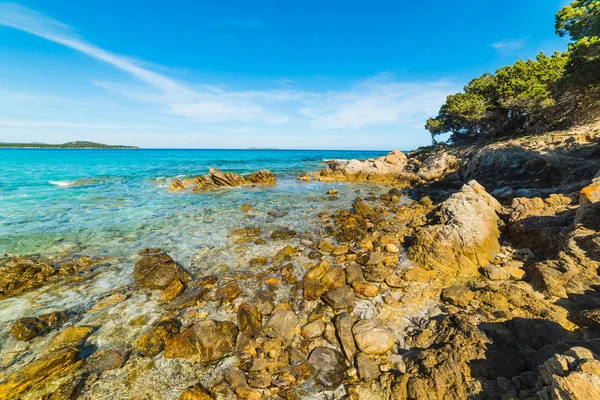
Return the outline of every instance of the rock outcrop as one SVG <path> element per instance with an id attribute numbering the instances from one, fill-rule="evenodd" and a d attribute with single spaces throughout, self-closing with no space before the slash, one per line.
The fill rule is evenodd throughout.
<path id="1" fill-rule="evenodd" d="M 328 182 L 335 181 L 364 181 L 394 183 L 405 186 L 409 186 L 410 182 L 415 180 L 415 175 L 406 170 L 407 162 L 407 158 L 400 150 L 395 150 L 387 155 L 373 159 L 361 160 L 335 160 L 327 161 L 327 168 L 321 170 L 310 174 L 301 176 L 301 180 L 307 180 L 309 177 L 315 180 Z"/>
<path id="2" fill-rule="evenodd" d="M 193 192 L 204 192 L 217 190 L 229 187 L 234 187 L 246 185 L 271 185 L 276 183 L 276 175 L 267 170 L 261 170 L 245 175 L 241 175 L 231 172 L 224 172 L 212 167 L 208 174 L 203 176 L 198 176 L 181 180 L 176 178 L 171 182 L 170 191 L 179 191 L 190 190 Z"/>
<path id="3" fill-rule="evenodd" d="M 153 289 L 167 289 L 173 281 L 188 281 L 191 279 L 188 273 L 180 266 L 167 254 L 158 249 L 152 249 L 148 252 L 146 252 L 140 260 L 135 263 L 133 276 L 135 281 L 142 286 Z"/>
<path id="4" fill-rule="evenodd" d="M 433 218 L 431 223 L 416 230 L 408 251 L 409 258 L 424 268 L 438 272 L 441 276 L 476 275 L 478 268 L 486 264 L 497 254 L 500 249 L 499 239 L 500 235 L 499 225 L 500 221 L 498 214 L 502 207 L 497 201 L 486 192 L 484 188 L 475 181 L 471 181 L 458 192 L 452 195 L 440 205 Z"/>

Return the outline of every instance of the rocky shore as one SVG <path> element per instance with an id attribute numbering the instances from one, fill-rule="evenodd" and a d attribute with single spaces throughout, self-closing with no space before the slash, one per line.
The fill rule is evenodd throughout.
<path id="1" fill-rule="evenodd" d="M 258 226 L 242 226 L 230 232 L 229 242 L 246 268 L 211 275 L 179 263 L 161 249 L 142 249 L 131 271 L 135 284 L 118 289 L 83 310 L 66 310 L 13 321 L 0 353 L 0 399 L 100 399 L 104 398 L 219 399 L 600 399 L 600 179 L 600 131 L 597 125 L 539 136 L 453 147 L 436 146 L 405 154 L 395 151 L 379 159 L 328 163 L 328 168 L 299 177 L 324 181 L 370 181 L 394 186 L 360 193 L 348 208 L 320 214 L 320 228 L 301 232 L 290 229 L 264 230 Z M 0 298 L 15 298 L 45 285 L 90 280 L 104 261 L 87 259 L 61 263 L 22 257 L 0 260 Z M 212 169 L 209 175 L 185 181 L 174 180 L 171 189 L 200 191 L 247 184 L 275 183 L 275 176 L 264 171 L 245 177 Z M 269 241 L 275 250 L 258 256 L 248 250 Z"/>

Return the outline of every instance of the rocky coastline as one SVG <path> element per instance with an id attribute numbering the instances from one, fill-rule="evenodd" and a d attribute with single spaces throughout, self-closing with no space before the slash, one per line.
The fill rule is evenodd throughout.
<path id="1" fill-rule="evenodd" d="M 116 290 L 82 310 L 67 310 L 12 321 L 0 355 L 0 399 L 98 399 L 102 398 L 221 399 L 591 399 L 600 398 L 600 146 L 600 126 L 590 125 L 563 132 L 460 146 L 434 146 L 406 154 L 397 151 L 373 160 L 330 161 L 325 169 L 301 175 L 300 180 L 374 182 L 371 193 L 360 192 L 348 208 L 320 214 L 320 228 L 303 232 L 286 229 L 267 231 L 255 226 L 242 226 L 230 232 L 230 246 L 244 258 L 244 250 L 268 241 L 276 244 L 274 252 L 244 259 L 247 268 L 209 275 L 179 263 L 161 249 L 141 249 L 131 272 L 134 284 Z M 43 286 L 88 281 L 111 260 L 81 259 L 57 262 L 16 255 L 0 261 L 0 299 L 15 298 Z M 172 182 L 171 190 L 209 191 L 226 187 L 276 183 L 275 175 L 265 170 L 246 176 L 213 170 L 208 175 Z M 115 323 L 114 315 L 135 314 L 127 323 Z M 150 308 L 158 317 L 148 318 Z"/>

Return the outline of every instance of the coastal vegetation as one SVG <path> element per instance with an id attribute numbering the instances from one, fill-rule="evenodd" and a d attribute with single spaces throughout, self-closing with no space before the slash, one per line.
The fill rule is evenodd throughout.
<path id="1" fill-rule="evenodd" d="M 493 138 L 545 132 L 591 121 L 597 116 L 600 98 L 600 0 L 578 0 L 561 9 L 556 16 L 556 33 L 561 36 L 569 36 L 571 42 L 567 51 L 548 55 L 542 52 L 534 59 L 520 60 L 511 65 L 500 68 L 493 74 L 487 73 L 470 81 L 461 92 L 448 96 L 437 116 L 428 120 L 425 126 L 435 142 L 438 135 L 450 133 L 449 142 L 455 142 L 476 137 Z"/>
<path id="2" fill-rule="evenodd" d="M 135 146 L 115 145 L 109 145 L 101 143 L 88 141 L 73 141 L 68 143 L 58 144 L 34 143 L 0 143 L 0 148 L 51 148 L 78 149 L 134 149 L 139 148 Z"/>

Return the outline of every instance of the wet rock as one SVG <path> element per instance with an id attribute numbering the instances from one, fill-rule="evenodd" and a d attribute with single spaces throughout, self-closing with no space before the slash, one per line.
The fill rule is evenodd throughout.
<path id="1" fill-rule="evenodd" d="M 278 252 L 274 259 L 275 262 L 279 263 L 283 261 L 291 259 L 294 256 L 298 254 L 298 250 L 291 246 L 287 246 Z"/>
<path id="2" fill-rule="evenodd" d="M 353 208 L 356 214 L 364 216 L 366 216 L 370 215 L 374 213 L 374 207 L 369 204 L 361 198 L 357 198 L 353 203 Z"/>
<path id="3" fill-rule="evenodd" d="M 269 211 L 267 214 L 272 217 L 275 218 L 281 218 L 289 214 L 288 213 L 288 212 L 284 210 L 276 210 L 272 211 Z"/>
<path id="4" fill-rule="evenodd" d="M 318 337 L 322 335 L 325 329 L 325 325 L 322 320 L 318 319 L 318 320 L 313 321 L 306 324 L 301 328 L 301 333 L 303 337 L 309 339 L 313 339 Z"/>
<path id="5" fill-rule="evenodd" d="M 45 324 L 37 318 L 33 317 L 27 317 L 16 321 L 11 328 L 11 336 L 17 340 L 26 341 L 38 336 L 42 334 L 47 328 L 46 324 Z"/>
<path id="6" fill-rule="evenodd" d="M 27 391 L 34 387 L 40 387 L 55 379 L 65 376 L 77 368 L 81 365 L 79 353 L 76 348 L 69 347 L 56 351 L 52 352 L 33 361 L 28 364 L 8 377 L 4 382 L 0 383 L 0 399 L 18 398 Z"/>
<path id="7" fill-rule="evenodd" d="M 122 368 L 129 356 L 129 350 L 121 348 L 119 349 L 103 349 L 96 352 L 86 360 L 86 371 L 100 373 L 109 370 Z"/>
<path id="8" fill-rule="evenodd" d="M 165 289 L 161 295 L 161 302 L 168 302 L 173 300 L 185 291 L 185 287 L 179 279 L 174 279 Z"/>
<path id="9" fill-rule="evenodd" d="M 408 257 L 425 268 L 435 270 L 445 276 L 452 277 L 460 275 L 475 275 L 478 268 L 487 264 L 500 250 L 500 245 L 498 240 L 500 233 L 498 225 L 500 220 L 497 214 L 501 209 L 501 205 L 483 189 L 476 181 L 472 181 L 462 187 L 461 191 L 452 195 L 440 205 L 438 212 L 440 216 L 438 224 L 430 225 L 417 229 L 408 252 Z"/>
<path id="10" fill-rule="evenodd" d="M 208 293 L 210 289 L 208 287 L 202 286 L 191 290 L 180 295 L 171 301 L 168 308 L 174 310 L 182 310 L 186 308 L 198 305 L 198 303 L 202 302 Z"/>
<path id="11" fill-rule="evenodd" d="M 389 286 L 393 288 L 398 288 L 402 287 L 406 284 L 405 283 L 401 277 L 396 274 L 389 274 L 385 279 L 385 283 Z"/>
<path id="12" fill-rule="evenodd" d="M 261 257 L 256 257 L 249 260 L 249 266 L 252 268 L 256 268 L 264 266 L 267 262 L 267 258 L 263 256 L 259 256 Z"/>
<path id="13" fill-rule="evenodd" d="M 195 358 L 202 362 L 209 362 L 217 360 L 234 351 L 237 339 L 238 331 L 238 327 L 232 323 L 227 321 L 206 320 L 198 322 L 166 342 L 165 353 L 165 358 Z"/>
<path id="14" fill-rule="evenodd" d="M 257 237 L 261 235 L 261 229 L 257 227 L 246 227 L 242 228 L 236 228 L 232 229 L 229 233 L 230 236 L 237 236 L 250 238 L 251 237 Z"/>
<path id="15" fill-rule="evenodd" d="M 272 232 L 271 237 L 274 240 L 288 240 L 296 237 L 297 236 L 297 232 L 293 230 L 286 228 L 284 229 L 279 229 Z"/>
<path id="16" fill-rule="evenodd" d="M 251 206 L 251 205 L 243 203 L 241 207 L 242 211 L 246 212 L 250 212 L 251 211 L 255 209 Z"/>
<path id="17" fill-rule="evenodd" d="M 269 315 L 273 312 L 274 308 L 274 302 L 273 304 L 274 297 L 274 293 L 271 291 L 266 291 L 262 290 L 262 291 L 257 292 L 253 300 L 254 305 L 261 315 Z"/>
<path id="18" fill-rule="evenodd" d="M 348 313 L 341 313 L 334 318 L 334 324 L 336 331 L 336 335 L 342 350 L 347 359 L 351 360 L 356 352 L 356 347 L 352 330 L 353 323 L 352 319 Z"/>
<path id="19" fill-rule="evenodd" d="M 346 282 L 346 276 L 344 268 L 340 267 L 332 269 L 325 273 L 321 279 L 321 283 L 325 285 L 329 289 L 337 288 L 340 287 L 345 286 Z"/>
<path id="20" fill-rule="evenodd" d="M 383 354 L 393 348 L 396 340 L 396 336 L 390 329 L 386 327 L 379 321 L 375 319 L 358 321 L 353 327 L 352 330 L 356 344 L 359 350 L 367 354 Z"/>
<path id="21" fill-rule="evenodd" d="M 327 191 L 326 194 L 331 195 L 335 195 L 339 193 L 338 189 L 331 189 Z"/>
<path id="22" fill-rule="evenodd" d="M 272 376 L 270 373 L 265 370 L 260 371 L 248 373 L 247 378 L 247 382 L 250 387 L 253 388 L 265 389 L 271 386 Z"/>
<path id="23" fill-rule="evenodd" d="M 135 281 L 142 286 L 153 289 L 166 289 L 175 279 L 186 282 L 191 279 L 188 273 L 181 268 L 168 254 L 164 253 L 145 255 L 144 257 L 135 263 L 133 276 Z"/>
<path id="24" fill-rule="evenodd" d="M 324 302 L 335 310 L 347 308 L 353 306 L 355 301 L 355 296 L 353 290 L 347 286 L 344 286 L 332 289 L 326 291 L 322 298 Z"/>
<path id="25" fill-rule="evenodd" d="M 371 265 L 367 266 L 363 269 L 363 273 L 365 280 L 372 282 L 380 283 L 385 281 L 388 276 L 391 272 L 390 268 L 389 268 L 382 264 L 375 265 Z"/>
<path id="26" fill-rule="evenodd" d="M 307 279 L 303 281 L 303 293 L 305 301 L 314 301 L 320 298 L 327 290 L 327 286 L 318 281 L 310 280 Z"/>
<path id="27" fill-rule="evenodd" d="M 371 298 L 375 297 L 379 294 L 379 290 L 376 284 L 365 281 L 359 281 L 353 281 L 352 287 L 357 296 L 361 298 Z"/>
<path id="28" fill-rule="evenodd" d="M 218 288 L 215 293 L 216 298 L 223 303 L 231 303 L 243 293 L 236 281 L 232 281 Z"/>
<path id="29" fill-rule="evenodd" d="M 55 275 L 57 271 L 52 265 L 36 259 L 18 256 L 20 257 L 13 257 L 0 259 L 0 300 L 20 294 L 39 287 L 45 284 L 47 280 Z"/>
<path id="30" fill-rule="evenodd" d="M 49 348 L 53 351 L 68 347 L 81 348 L 85 343 L 87 339 L 93 332 L 93 328 L 89 326 L 73 325 L 74 326 L 69 326 L 60 331 L 49 343 Z"/>
<path id="31" fill-rule="evenodd" d="M 361 267 L 357 264 L 355 263 L 351 263 L 353 264 L 348 265 L 345 270 L 346 274 L 346 283 L 351 284 L 355 281 L 360 280 L 364 280 L 363 272 Z"/>
<path id="32" fill-rule="evenodd" d="M 167 320 L 156 323 L 147 333 L 140 337 L 136 343 L 136 346 L 143 356 L 148 357 L 153 357 L 155 356 L 164 350 L 166 342 L 172 339 L 175 335 L 179 333 L 179 324 L 174 320 Z"/>
<path id="33" fill-rule="evenodd" d="M 309 270 L 305 276 L 305 280 L 311 280 L 316 281 L 321 280 L 322 277 L 331 269 L 330 265 L 326 260 L 322 260 Z"/>
<path id="34" fill-rule="evenodd" d="M 186 389 L 180 394 L 179 400 L 213 400 L 215 399 L 210 392 L 201 386 L 197 385 Z"/>
<path id="35" fill-rule="evenodd" d="M 281 270 L 282 280 L 287 283 L 292 284 L 296 283 L 297 282 L 297 278 L 295 274 L 294 273 L 294 265 L 290 263 L 284 266 Z"/>
<path id="36" fill-rule="evenodd" d="M 366 382 L 372 381 L 378 378 L 382 374 L 377 363 L 373 361 L 370 357 L 363 353 L 359 353 L 356 357 L 355 361 L 355 365 L 358 372 L 359 377 Z"/>
<path id="37" fill-rule="evenodd" d="M 246 303 L 242 303 L 239 307 L 237 313 L 237 318 L 239 327 L 242 333 L 250 336 L 256 333 L 261 330 L 262 324 L 262 317 L 256 308 Z"/>
<path id="38" fill-rule="evenodd" d="M 370 252 L 363 255 L 358 258 L 358 263 L 364 266 L 371 266 L 380 264 L 384 262 L 384 254 L 380 252 Z"/>
<path id="39" fill-rule="evenodd" d="M 65 322 L 69 318 L 65 312 L 55 312 L 36 317 L 27 317 L 16 321 L 11 328 L 11 335 L 17 340 L 25 341 L 33 339 L 33 338 L 44 334 L 52 330 L 57 328 Z"/>
<path id="40" fill-rule="evenodd" d="M 298 322 L 298 319 L 294 312 L 289 310 L 276 310 L 271 316 L 265 325 L 263 330 L 267 336 L 273 338 L 278 337 L 282 339 L 286 345 L 292 342 Z"/>
<path id="41" fill-rule="evenodd" d="M 315 369 L 315 380 L 318 387 L 326 389 L 333 389 L 339 386 L 342 382 L 345 376 L 346 364 L 344 357 L 337 351 L 329 348 L 321 347 L 317 347 L 309 354 L 308 363 Z"/>

